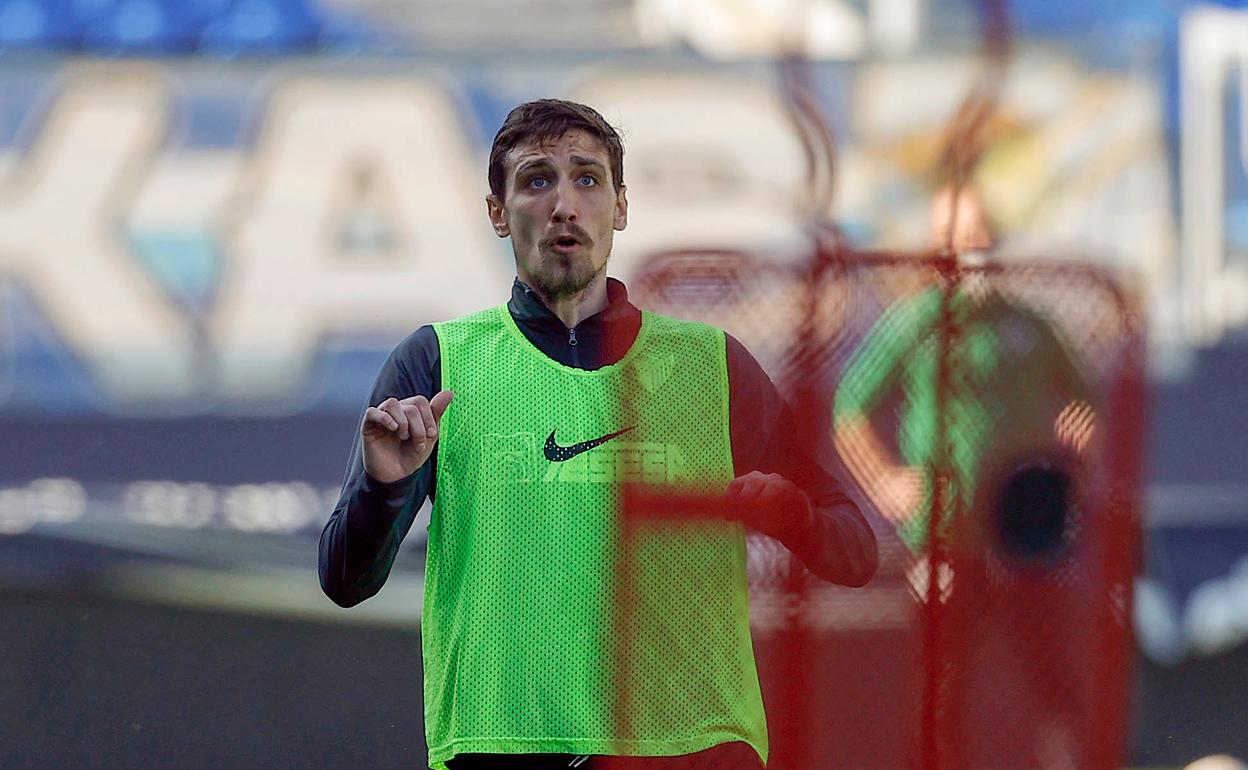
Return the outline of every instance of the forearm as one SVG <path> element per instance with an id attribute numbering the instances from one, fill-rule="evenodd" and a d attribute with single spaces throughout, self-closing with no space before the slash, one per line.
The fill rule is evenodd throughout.
<path id="1" fill-rule="evenodd" d="M 874 575 L 879 560 L 874 532 L 836 477 L 823 468 L 801 440 L 810 428 L 801 426 L 763 370 L 735 339 L 727 338 L 734 470 L 739 480 L 753 473 L 774 474 L 785 481 L 762 481 L 762 487 L 772 486 L 774 495 L 770 503 L 753 512 L 743 508 L 740 512 L 753 526 L 779 540 L 817 576 L 834 583 L 855 586 L 863 585 Z"/>
<path id="2" fill-rule="evenodd" d="M 425 499 L 435 494 L 436 448 L 416 473 L 391 484 L 383 484 L 369 477 L 364 470 L 362 428 L 357 429 L 349 456 L 342 494 L 321 536 L 319 552 L 319 572 L 322 589 L 336 603 L 345 607 L 353 606 L 377 593 L 387 578 L 401 543 Z M 366 406 L 379 404 L 388 398 L 420 394 L 430 398 L 440 390 L 440 366 L 436 333 L 431 326 L 423 326 L 397 347 L 381 368 Z"/>
<path id="3" fill-rule="evenodd" d="M 812 505 L 813 513 L 805 525 L 780 534 L 779 540 L 814 574 L 824 580 L 837 584 L 856 587 L 865 585 L 876 572 L 878 565 L 878 546 L 873 530 L 854 504 L 846 498 L 833 502 L 823 502 Z"/>
<path id="4" fill-rule="evenodd" d="M 335 603 L 345 607 L 353 606 L 376 594 L 387 579 L 402 540 L 414 521 L 415 515 L 425 496 L 420 471 L 410 477 L 391 484 L 381 484 L 361 472 L 350 492 L 343 495 L 321 535 L 319 555 L 319 570 L 322 589 Z"/>

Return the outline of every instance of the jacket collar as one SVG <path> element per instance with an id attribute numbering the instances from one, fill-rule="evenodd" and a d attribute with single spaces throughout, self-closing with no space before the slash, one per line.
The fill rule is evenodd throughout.
<path id="1" fill-rule="evenodd" d="M 562 321 L 542 301 L 534 291 L 517 277 L 514 281 L 508 307 L 511 314 L 516 320 L 543 325 L 553 323 L 565 329 Z M 629 300 L 627 289 L 624 283 L 614 278 L 607 278 L 607 306 L 597 313 L 582 320 L 577 329 L 587 325 L 594 326 L 613 325 L 620 322 L 630 322 L 635 321 L 640 312 Z"/>

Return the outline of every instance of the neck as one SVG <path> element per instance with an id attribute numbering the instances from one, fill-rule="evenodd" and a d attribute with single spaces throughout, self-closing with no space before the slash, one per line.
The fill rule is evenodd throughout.
<path id="1" fill-rule="evenodd" d="M 561 296 L 550 296 L 526 276 L 521 273 L 519 277 L 556 316 L 570 329 L 576 326 L 583 320 L 605 309 L 608 303 L 605 270 L 596 274 L 585 288 L 573 294 Z"/>

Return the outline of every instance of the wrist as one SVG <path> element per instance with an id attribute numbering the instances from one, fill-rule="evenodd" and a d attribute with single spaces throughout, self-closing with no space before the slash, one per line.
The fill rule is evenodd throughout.
<path id="1" fill-rule="evenodd" d="M 771 523 L 768 534 L 788 545 L 802 543 L 808 536 L 815 523 L 815 514 L 811 500 L 804 490 L 785 479 L 786 488 L 782 494 L 773 499 L 773 505 L 766 515 L 767 520 Z"/>
<path id="2" fill-rule="evenodd" d="M 404 495 L 415 482 L 416 476 L 420 468 L 406 475 L 392 480 L 386 480 L 375 476 L 366 469 L 363 474 L 361 491 L 368 495 L 387 498 Z"/>

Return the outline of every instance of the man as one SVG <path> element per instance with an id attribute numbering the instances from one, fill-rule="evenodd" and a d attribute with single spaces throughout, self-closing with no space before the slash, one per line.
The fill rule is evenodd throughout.
<path id="1" fill-rule="evenodd" d="M 1064 637 L 1092 624 L 1087 588 L 1079 583 L 1079 561 L 1068 546 L 1079 526 L 1077 470 L 1094 432 L 1093 388 L 1048 317 L 1001 290 L 1009 273 L 968 270 L 949 293 L 939 283 L 900 299 L 886 309 L 847 361 L 834 402 L 835 445 L 884 518 L 894 523 L 898 537 L 915 552 L 906 574 L 920 599 L 927 602 L 933 556 L 945 549 L 938 566 L 940 596 L 927 621 L 940 637 L 925 653 L 936 657 L 944 681 L 928 695 L 939 700 L 939 754 L 949 766 L 1027 766 L 1058 770 L 1082 766 L 1075 731 L 1088 694 L 1072 671 L 1085 652 Z M 931 208 L 932 246 L 958 256 L 964 266 L 982 266 L 996 239 L 985 206 L 974 188 L 945 187 L 937 191 Z M 896 408 L 896 450 L 878 436 L 872 420 L 887 407 Z M 1004 723 L 1023 725 L 1008 733 L 984 730 L 982 718 L 987 712 Z M 936 506 L 937 468 L 944 464 L 943 504 Z"/>
<path id="2" fill-rule="evenodd" d="M 1092 427 L 1091 388 L 1049 320 L 1000 293 L 986 273 L 967 272 L 947 298 L 939 285 L 932 285 L 886 309 L 847 361 L 835 398 L 834 438 L 837 448 L 884 517 L 894 522 L 901 538 L 914 549 L 928 545 L 928 517 L 932 504 L 932 469 L 941 435 L 947 440 L 950 485 L 945 505 L 971 506 L 978 477 L 988 459 L 1012 460 L 1027 450 L 1082 451 Z M 938 189 L 931 206 L 931 245 L 958 255 L 964 265 L 981 265 L 996 241 L 990 220 L 975 187 Z M 896 387 L 902 392 L 895 454 L 876 437 L 870 418 Z M 947 388 L 938 394 L 940 356 L 946 356 Z M 941 323 L 947 324 L 948 350 L 941 349 Z M 1071 424 L 1087 422 L 1084 430 L 1071 430 Z"/>
<path id="3" fill-rule="evenodd" d="M 876 543 L 871 529 L 836 481 L 795 450 L 793 418 L 759 364 L 734 340 L 710 327 L 640 312 L 621 283 L 605 276 L 614 233 L 627 225 L 621 139 L 596 111 L 575 103 L 543 99 L 514 108 L 495 137 L 489 160 L 487 211 L 496 235 L 511 239 L 518 274 L 508 304 L 446 323 L 422 327 L 399 345 L 381 369 L 357 436 L 341 498 L 321 538 L 320 567 L 323 590 L 339 605 L 352 606 L 378 591 L 425 495 L 432 500 L 422 632 L 426 730 L 431 764 L 454 770 L 505 767 L 651 767 L 684 755 L 724 767 L 760 767 L 768 748 L 746 614 L 743 528 L 728 522 L 687 554 L 678 542 L 660 544 L 644 559 L 707 560 L 696 579 L 673 580 L 636 613 L 634 630 L 653 636 L 663 623 L 695 607 L 705 619 L 681 638 L 702 652 L 686 679 L 656 661 L 639 661 L 632 682 L 644 691 L 622 715 L 607 657 L 613 629 L 613 557 L 618 548 L 620 480 L 691 484 L 724 492 L 737 520 L 781 540 L 817 575 L 845 585 L 865 585 L 877 567 Z"/>

